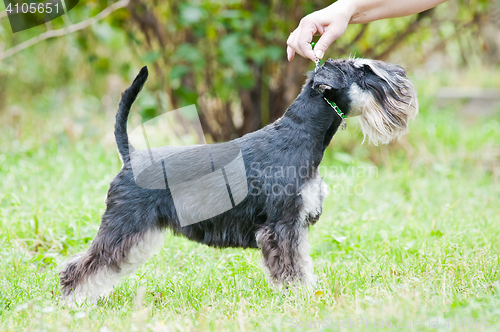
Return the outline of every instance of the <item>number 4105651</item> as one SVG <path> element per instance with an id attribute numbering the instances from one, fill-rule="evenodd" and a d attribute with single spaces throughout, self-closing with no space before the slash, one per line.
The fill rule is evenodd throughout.
<path id="1" fill-rule="evenodd" d="M 27 4 L 29 3 L 23 3 L 21 4 L 17 3 L 13 6 L 9 3 L 6 9 L 7 14 L 15 13 L 46 13 L 50 14 L 54 9 L 56 13 L 59 13 L 59 3 L 38 3 L 40 4 L 33 3 Z"/>

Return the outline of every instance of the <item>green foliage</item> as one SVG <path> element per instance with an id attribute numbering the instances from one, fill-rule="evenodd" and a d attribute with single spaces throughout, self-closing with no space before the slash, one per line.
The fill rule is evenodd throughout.
<path id="1" fill-rule="evenodd" d="M 197 0 L 187 1 L 168 1 L 136 0 L 126 9 L 121 9 L 87 29 L 38 44 L 0 63 L 0 80 L 10 84 L 0 83 L 0 91 L 5 90 L 5 104 L 15 104 L 17 100 L 34 97 L 39 98 L 47 90 L 63 87 L 72 81 L 86 82 L 83 89 L 101 99 L 110 74 L 117 74 L 127 83 L 144 64 L 156 68 L 148 84 L 154 84 L 158 100 L 161 94 L 167 94 L 164 104 L 156 106 L 156 114 L 179 107 L 199 102 L 201 97 L 219 99 L 219 108 L 208 112 L 203 104 L 199 110 L 211 115 L 218 126 L 206 121 L 212 134 L 221 133 L 221 127 L 230 123 L 233 129 L 211 139 L 224 140 L 257 128 L 247 124 L 257 117 L 261 126 L 279 117 L 292 100 L 286 93 L 290 85 L 299 86 L 303 81 L 303 75 L 313 65 L 297 61 L 286 63 L 285 40 L 304 15 L 329 4 L 329 2 L 306 2 L 284 1 L 278 2 Z M 437 52 L 439 60 L 429 62 L 434 67 L 451 69 L 463 66 L 497 65 L 498 55 L 492 37 L 482 33 L 494 25 L 497 2 L 461 0 L 444 4 L 429 12 L 404 18 L 378 21 L 365 26 L 350 26 L 344 35 L 331 46 L 326 56 L 336 58 L 346 57 L 350 55 L 391 60 L 406 67 L 424 63 Z M 107 7 L 108 2 L 92 0 L 79 5 L 66 15 L 51 22 L 51 29 L 59 29 L 96 15 Z M 8 19 L 0 21 L 0 49 L 11 47 L 45 31 L 46 27 L 40 26 L 13 35 L 9 33 Z M 232 119 L 240 117 L 242 110 L 248 115 L 238 127 Z M 241 98 L 242 91 L 249 91 L 253 97 L 244 102 Z M 223 113 L 228 104 L 233 110 L 228 118 Z"/>

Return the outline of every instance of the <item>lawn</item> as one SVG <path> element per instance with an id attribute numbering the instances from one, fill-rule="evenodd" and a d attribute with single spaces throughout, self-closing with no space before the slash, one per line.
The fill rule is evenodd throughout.
<path id="1" fill-rule="evenodd" d="M 19 102 L 18 107 L 0 115 L 0 330 L 110 331 L 279 330 L 337 329 L 342 326 L 348 329 L 378 330 L 382 327 L 407 330 L 443 330 L 465 330 L 481 326 L 493 331 L 500 330 L 500 106 L 497 111 L 463 115 L 463 101 L 443 104 L 433 99 L 437 86 L 458 83 L 500 88 L 499 73 L 464 73 L 460 78 L 415 74 L 421 107 L 419 115 L 405 138 L 388 146 L 368 146 L 364 144 L 355 119 L 349 119 L 347 131 L 337 133 L 324 158 L 322 172 L 331 192 L 325 202 L 323 215 L 310 231 L 311 250 L 318 282 L 314 295 L 298 292 L 279 292 L 268 286 L 260 264 L 260 253 L 254 250 L 210 248 L 167 233 L 165 244 L 159 253 L 134 275 L 122 280 L 107 299 L 101 299 L 97 305 L 68 308 L 61 305 L 57 273 L 60 265 L 71 255 L 85 250 L 97 231 L 109 182 L 121 167 L 113 142 L 114 113 L 100 111 L 100 100 L 77 92 L 71 88 Z"/>

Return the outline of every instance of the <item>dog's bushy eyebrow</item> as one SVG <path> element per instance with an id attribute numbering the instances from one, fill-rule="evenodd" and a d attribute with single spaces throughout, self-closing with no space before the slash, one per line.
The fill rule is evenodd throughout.
<path id="1" fill-rule="evenodd" d="M 368 90 L 373 96 L 377 102 L 385 107 L 390 103 L 388 96 L 389 97 L 399 100 L 401 100 L 388 82 L 379 76 L 372 72 L 367 75 L 365 75 L 359 84 L 364 90 Z"/>
<path id="2" fill-rule="evenodd" d="M 406 78 L 404 69 L 398 66 L 393 66 L 393 74 L 390 75 L 380 71 L 375 72 L 370 65 L 366 65 L 365 72 L 368 74 L 364 76 L 358 84 L 364 89 L 370 91 L 376 100 L 378 102 L 382 105 L 387 108 L 395 107 L 391 101 L 391 100 L 408 105 L 410 104 L 409 101 L 404 98 L 405 94 L 404 88 L 406 84 L 405 80 Z"/>
<path id="3" fill-rule="evenodd" d="M 338 67 L 334 66 L 327 62 L 322 66 L 317 69 L 313 74 L 312 81 L 313 79 L 313 86 L 314 88 L 322 84 L 329 86 L 334 89 L 341 89 L 347 87 L 347 80 L 344 72 L 342 72 Z"/>

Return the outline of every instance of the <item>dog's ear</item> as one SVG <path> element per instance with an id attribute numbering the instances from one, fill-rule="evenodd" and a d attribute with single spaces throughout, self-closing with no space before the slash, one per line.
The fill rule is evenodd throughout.
<path id="1" fill-rule="evenodd" d="M 332 89 L 339 90 L 347 87 L 347 80 L 344 73 L 338 68 L 330 63 L 326 62 L 323 66 L 319 67 L 315 72 L 312 78 L 313 84 L 313 88 L 322 92 Z"/>

